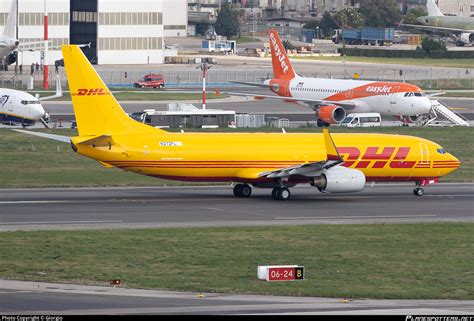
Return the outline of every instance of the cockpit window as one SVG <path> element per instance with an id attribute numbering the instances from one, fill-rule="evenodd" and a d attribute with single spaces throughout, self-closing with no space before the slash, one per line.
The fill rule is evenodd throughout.
<path id="1" fill-rule="evenodd" d="M 439 154 L 446 154 L 447 152 L 442 148 L 438 148 L 437 151 Z"/>
<path id="2" fill-rule="evenodd" d="M 404 97 L 411 97 L 415 96 L 418 97 L 422 97 L 426 96 L 426 94 L 421 92 L 406 92 L 404 95 Z"/>
<path id="3" fill-rule="evenodd" d="M 39 104 L 39 101 L 37 100 L 23 100 L 22 99 L 21 104 L 25 105 L 34 104 Z"/>

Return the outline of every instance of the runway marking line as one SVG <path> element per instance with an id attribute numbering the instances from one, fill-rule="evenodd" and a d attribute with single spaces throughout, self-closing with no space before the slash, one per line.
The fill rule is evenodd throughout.
<path id="1" fill-rule="evenodd" d="M 108 220 L 104 221 L 52 221 L 32 222 L 9 222 L 1 223 L 0 226 L 3 225 L 19 225 L 40 224 L 95 224 L 118 223 L 122 223 L 125 221 L 121 220 Z"/>
<path id="2" fill-rule="evenodd" d="M 341 216 L 319 217 L 276 217 L 273 219 L 280 220 L 290 220 L 299 219 L 303 220 L 308 219 L 349 219 L 370 218 L 407 218 L 428 217 L 436 217 L 439 215 L 396 215 L 392 216 Z"/>

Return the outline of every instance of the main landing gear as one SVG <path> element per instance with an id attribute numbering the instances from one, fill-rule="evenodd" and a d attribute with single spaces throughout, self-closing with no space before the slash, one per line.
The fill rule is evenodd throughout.
<path id="1" fill-rule="evenodd" d="M 290 191 L 287 187 L 283 186 L 278 186 L 274 187 L 271 194 L 273 199 L 276 200 L 281 200 L 283 201 L 289 199 L 291 195 Z M 252 193 L 252 189 L 250 185 L 246 184 L 238 183 L 240 184 L 235 185 L 233 189 L 234 196 L 241 198 L 246 198 L 250 197 Z"/>
<path id="2" fill-rule="evenodd" d="M 235 185 L 233 190 L 234 196 L 242 198 L 246 198 L 251 196 L 252 191 L 251 187 L 247 184 L 239 184 Z"/>
<path id="3" fill-rule="evenodd" d="M 279 200 L 283 201 L 289 199 L 291 195 L 290 190 L 286 187 L 282 186 L 278 186 L 272 189 L 272 198 L 275 200 Z"/>

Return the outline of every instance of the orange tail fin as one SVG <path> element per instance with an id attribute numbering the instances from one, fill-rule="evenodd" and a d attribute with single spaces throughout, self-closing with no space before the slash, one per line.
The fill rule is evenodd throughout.
<path id="1" fill-rule="evenodd" d="M 278 34 L 277 30 L 273 29 L 268 30 L 268 31 L 271 50 L 273 71 L 275 78 L 288 79 L 293 79 L 296 75 L 288 57 L 285 49 Z"/>

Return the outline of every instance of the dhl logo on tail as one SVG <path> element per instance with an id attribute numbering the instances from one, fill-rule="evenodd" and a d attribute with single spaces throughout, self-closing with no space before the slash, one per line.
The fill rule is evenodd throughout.
<path id="1" fill-rule="evenodd" d="M 71 96 L 89 96 L 100 95 L 98 96 L 105 95 L 110 95 L 110 93 L 103 88 L 93 88 L 89 89 L 81 88 L 82 89 L 78 89 L 76 93 L 72 93 Z"/>

